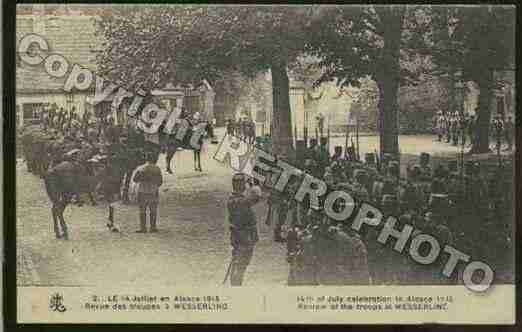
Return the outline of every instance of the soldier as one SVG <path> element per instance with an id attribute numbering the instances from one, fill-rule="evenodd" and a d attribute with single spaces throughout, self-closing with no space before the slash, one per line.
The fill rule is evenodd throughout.
<path id="1" fill-rule="evenodd" d="M 475 141 L 475 129 L 476 121 L 474 116 L 472 115 L 471 115 L 467 123 L 467 133 L 469 136 L 470 141 L 470 145 L 468 146 L 473 146 Z"/>
<path id="2" fill-rule="evenodd" d="M 158 232 L 156 224 L 157 210 L 159 198 L 159 188 L 162 184 L 163 180 L 160 168 L 156 165 L 158 158 L 157 154 L 149 152 L 147 155 L 147 163 L 139 167 L 136 171 L 133 180 L 139 184 L 138 191 L 138 202 L 140 210 L 139 217 L 140 215 L 140 229 L 135 232 L 140 233 L 147 233 L 146 224 L 146 210 L 149 209 L 150 217 L 150 233 Z"/>
<path id="3" fill-rule="evenodd" d="M 366 171 L 362 169 L 359 169 L 354 172 L 354 180 L 352 184 L 352 188 L 354 196 L 358 202 L 369 202 L 370 199 L 368 189 L 368 175 Z"/>
<path id="4" fill-rule="evenodd" d="M 231 119 L 227 119 L 226 122 L 226 127 L 227 135 L 234 136 L 234 124 L 232 120 Z"/>
<path id="5" fill-rule="evenodd" d="M 432 170 L 430 166 L 430 154 L 426 153 L 427 152 L 422 152 L 419 159 L 420 169 L 419 180 L 424 180 L 424 181 L 428 180 L 431 176 Z"/>
<path id="6" fill-rule="evenodd" d="M 289 234 L 290 240 L 287 244 L 287 259 L 290 264 L 288 282 L 288 286 L 301 286 L 306 285 L 310 286 L 319 284 L 317 275 L 318 265 L 317 257 L 318 253 L 317 244 L 315 240 L 321 223 L 324 217 L 319 207 L 314 205 L 309 208 L 307 219 L 309 222 L 305 227 L 295 228 Z"/>
<path id="7" fill-rule="evenodd" d="M 297 224 L 297 202 L 293 199 L 299 187 L 300 182 L 299 182 L 297 177 L 292 177 L 286 187 L 283 193 L 274 193 L 274 192 L 278 190 L 273 190 L 274 198 L 271 199 L 279 201 L 277 203 L 272 200 L 272 204 L 276 206 L 276 210 L 277 222 L 274 229 L 274 242 L 285 242 L 285 238 L 282 237 L 282 228 L 286 221 L 289 212 L 291 212 L 292 224 Z"/>
<path id="8" fill-rule="evenodd" d="M 514 126 L 511 116 L 508 116 L 508 120 L 506 122 L 504 126 L 505 139 L 508 146 L 504 151 L 511 151 L 513 147 Z"/>
<path id="9" fill-rule="evenodd" d="M 442 211 L 437 211 L 438 209 L 433 205 L 425 215 L 426 225 L 429 234 L 433 235 L 438 241 L 442 249 L 447 245 L 453 245 L 453 235 L 447 225 L 447 220 L 444 216 Z M 444 262 L 439 258 L 431 267 L 431 282 L 437 284 L 452 284 L 454 281 L 445 277 L 442 273 L 444 266 Z M 441 197 L 441 206 L 446 206 L 445 200 Z"/>
<path id="10" fill-rule="evenodd" d="M 319 113 L 316 118 L 317 122 L 317 129 L 318 127 L 320 137 L 324 136 L 323 135 L 324 125 L 324 117 L 322 113 Z"/>
<path id="11" fill-rule="evenodd" d="M 257 224 L 256 217 L 252 207 L 262 199 L 257 195 L 246 195 L 246 174 L 239 173 L 234 175 L 232 181 L 233 192 L 229 198 L 227 204 L 229 218 L 232 253 L 232 259 L 230 267 L 230 281 L 232 286 L 242 286 L 244 274 L 250 262 L 253 255 L 255 245 L 258 241 Z"/>
<path id="12" fill-rule="evenodd" d="M 441 142 L 444 134 L 445 118 L 441 110 L 439 110 L 435 118 L 435 124 L 436 132 L 438 137 L 438 141 Z"/>
<path id="13" fill-rule="evenodd" d="M 317 162 L 318 158 L 317 157 L 317 141 L 315 138 L 311 138 L 309 144 L 309 146 L 307 150 L 306 157 L 305 159 L 310 159 L 314 161 L 315 162 Z"/>
<path id="14" fill-rule="evenodd" d="M 317 276 L 319 285 L 369 285 L 370 281 L 368 266 L 368 253 L 365 245 L 358 235 L 351 230 L 345 231 L 339 226 L 335 226 L 331 223 L 327 224 L 319 225 L 319 230 L 316 234 L 317 262 L 316 266 L 318 267 Z"/>
<path id="15" fill-rule="evenodd" d="M 365 165 L 369 167 L 375 167 L 375 154 L 373 153 L 366 153 L 365 156 Z"/>
<path id="16" fill-rule="evenodd" d="M 265 134 L 264 141 L 264 151 L 270 153 L 272 152 L 272 140 L 270 134 Z"/>
<path id="17" fill-rule="evenodd" d="M 424 203 L 424 193 L 422 189 L 418 184 L 419 178 L 421 173 L 419 165 L 414 165 L 412 169 L 408 171 L 408 177 L 405 185 L 401 188 L 399 197 L 400 209 L 402 214 L 410 214 L 420 208 Z"/>
<path id="18" fill-rule="evenodd" d="M 335 146 L 334 150 L 334 154 L 331 158 L 331 161 L 341 161 L 343 160 L 342 151 L 342 146 Z"/>
<path id="19" fill-rule="evenodd" d="M 330 164 L 330 157 L 328 143 L 328 139 L 325 137 L 321 137 L 320 141 L 320 145 L 317 149 L 317 160 L 319 171 L 321 175 L 321 177 L 324 173 L 325 168 Z"/>
<path id="20" fill-rule="evenodd" d="M 460 120 L 460 115 L 459 115 L 456 110 L 453 114 L 451 124 L 452 137 L 453 141 L 453 145 L 456 146 L 458 145 L 459 132 Z"/>

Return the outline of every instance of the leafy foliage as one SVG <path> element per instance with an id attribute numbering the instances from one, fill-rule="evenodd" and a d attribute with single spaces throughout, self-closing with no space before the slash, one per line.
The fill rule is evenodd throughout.
<path id="1" fill-rule="evenodd" d="M 321 59 L 320 64 L 324 70 L 323 75 L 317 83 L 324 81 L 336 81 L 343 86 L 360 86 L 360 78 L 368 76 L 375 80 L 387 71 L 386 66 L 391 55 L 387 53 L 386 43 L 391 43 L 394 41 L 386 40 L 387 30 L 391 28 L 389 24 L 394 21 L 400 24 L 397 28 L 402 32 L 400 44 L 395 46 L 401 50 L 399 54 L 401 62 L 400 77 L 402 84 L 415 84 L 423 70 L 425 61 L 416 50 L 417 45 L 423 45 L 419 40 L 427 29 L 427 21 L 423 18 L 416 16 L 417 8 L 412 6 L 330 6 L 322 9 L 321 20 L 314 21 L 310 28 L 310 34 L 312 38 L 308 44 L 307 51 Z"/>

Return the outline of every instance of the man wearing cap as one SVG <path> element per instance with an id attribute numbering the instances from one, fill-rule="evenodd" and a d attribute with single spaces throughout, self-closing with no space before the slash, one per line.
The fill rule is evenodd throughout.
<path id="1" fill-rule="evenodd" d="M 253 255 L 255 245 L 258 241 L 257 222 L 255 214 L 252 207 L 262 199 L 258 194 L 246 194 L 247 179 L 245 174 L 239 173 L 233 176 L 232 181 L 233 191 L 227 202 L 228 218 L 230 226 L 230 237 L 232 249 L 232 259 L 230 269 L 230 282 L 232 286 L 242 286 L 244 275 Z"/>
<path id="2" fill-rule="evenodd" d="M 149 209 L 150 217 L 150 232 L 157 232 L 156 220 L 157 216 L 157 210 L 159 198 L 159 188 L 162 184 L 163 180 L 160 168 L 156 165 L 158 158 L 158 154 L 149 152 L 146 157 L 147 163 L 137 168 L 133 180 L 139 184 L 138 189 L 138 201 L 140 212 L 139 214 L 140 218 L 140 229 L 136 232 L 141 233 L 146 233 L 146 210 Z"/>

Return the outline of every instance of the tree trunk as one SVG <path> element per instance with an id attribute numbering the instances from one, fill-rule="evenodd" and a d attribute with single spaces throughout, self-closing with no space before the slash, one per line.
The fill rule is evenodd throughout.
<path id="1" fill-rule="evenodd" d="M 378 105 L 380 144 L 380 152 L 381 156 L 385 153 L 389 153 L 397 156 L 399 151 L 398 138 L 398 103 L 397 99 L 398 91 L 398 81 L 391 78 L 382 78 L 377 83 L 379 90 L 379 100 Z"/>
<path id="2" fill-rule="evenodd" d="M 449 74 L 448 81 L 448 91 L 449 97 L 448 110 L 451 114 L 452 113 L 457 109 L 456 104 L 455 82 L 455 71 L 453 67 L 451 67 L 448 74 Z"/>
<path id="3" fill-rule="evenodd" d="M 487 70 L 481 78 L 476 80 L 479 87 L 480 92 L 478 100 L 478 112 L 476 126 L 476 141 L 471 152 L 475 153 L 486 153 L 490 151 L 489 146 L 491 115 L 491 108 L 490 108 L 493 96 L 493 89 L 494 79 L 492 70 Z"/>
<path id="4" fill-rule="evenodd" d="M 379 118 L 380 148 L 380 154 L 389 153 L 398 156 L 399 151 L 398 138 L 398 93 L 400 78 L 400 62 L 399 64 L 402 24 L 404 10 L 403 6 L 396 8 L 379 8 L 380 18 L 386 28 L 384 31 L 384 46 L 382 50 L 383 54 L 379 65 L 380 71 L 376 74 L 376 79 L 379 90 L 379 100 L 378 104 Z"/>
<path id="5" fill-rule="evenodd" d="M 273 108 L 272 127 L 272 141 L 273 153 L 278 155 L 287 160 L 291 155 L 292 147 L 292 129 L 291 112 L 289 96 L 289 81 L 286 69 L 286 63 L 280 61 L 278 62 L 274 62 L 271 67 L 272 81 Z"/>

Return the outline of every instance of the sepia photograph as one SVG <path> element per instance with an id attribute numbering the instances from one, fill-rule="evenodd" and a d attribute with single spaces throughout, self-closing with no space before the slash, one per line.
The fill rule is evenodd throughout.
<path id="1" fill-rule="evenodd" d="M 16 11 L 16 158 L 16 171 L 16 278 L 18 323 L 415 323 L 422 322 L 515 324 L 515 127 L 516 120 L 515 5 L 228 5 L 134 4 L 17 4 Z"/>

